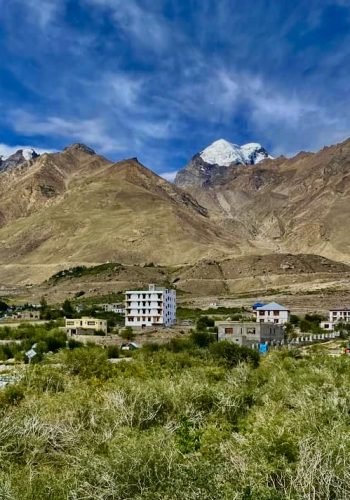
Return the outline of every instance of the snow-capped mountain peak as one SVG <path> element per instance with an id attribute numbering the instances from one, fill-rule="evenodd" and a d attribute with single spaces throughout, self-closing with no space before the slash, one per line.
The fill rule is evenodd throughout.
<path id="1" fill-rule="evenodd" d="M 272 158 L 262 146 L 258 143 L 250 143 L 240 146 L 223 139 L 219 139 L 203 150 L 200 154 L 201 159 L 207 163 L 212 165 L 227 166 L 227 167 L 233 164 L 256 164 L 267 158 Z"/>
<path id="2" fill-rule="evenodd" d="M 25 162 L 31 160 L 33 160 L 39 156 L 39 155 L 34 149 L 30 148 L 22 148 L 4 158 L 0 156 L 0 172 L 10 170 L 19 166 Z"/>
<path id="3" fill-rule="evenodd" d="M 30 160 L 38 156 L 34 149 L 30 148 L 26 148 L 21 151 L 22 153 L 22 155 L 26 161 Z"/>

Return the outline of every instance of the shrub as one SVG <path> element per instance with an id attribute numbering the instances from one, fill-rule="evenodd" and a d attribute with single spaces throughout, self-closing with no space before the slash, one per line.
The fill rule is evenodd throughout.
<path id="1" fill-rule="evenodd" d="M 83 347 L 84 345 L 83 343 L 72 338 L 71 337 L 68 341 L 68 348 L 71 349 L 77 349 L 75 348 Z"/>
<path id="2" fill-rule="evenodd" d="M 64 351 L 64 363 L 69 372 L 75 375 L 79 375 L 84 378 L 88 378 L 95 377 L 105 379 L 111 375 L 112 367 L 110 363 L 108 363 L 107 352 L 100 348 L 94 346 L 88 347 L 76 348 L 73 350 Z"/>
<path id="3" fill-rule="evenodd" d="M 193 343 L 197 346 L 201 348 L 205 348 L 215 341 L 216 341 L 216 337 L 214 334 L 206 332 L 200 331 L 192 331 L 190 337 Z"/>
<path id="4" fill-rule="evenodd" d="M 223 362 L 226 366 L 230 367 L 234 367 L 239 363 L 243 361 L 247 361 L 251 363 L 255 367 L 259 366 L 259 361 L 260 357 L 258 352 L 244 346 L 238 346 L 229 341 L 220 341 L 209 346 L 210 351 L 214 358 L 219 360 Z"/>
<path id="5" fill-rule="evenodd" d="M 196 327 L 199 332 L 200 330 L 204 330 L 208 327 L 214 327 L 215 325 L 215 321 L 207 316 L 202 316 L 197 320 Z"/>
<path id="6" fill-rule="evenodd" d="M 21 385 L 15 384 L 11 384 L 7 386 L 6 387 L 6 388 L 0 392 L 0 408 L 3 404 L 4 406 L 13 405 L 17 405 L 23 400 L 25 396 L 23 387 Z"/>
<path id="7" fill-rule="evenodd" d="M 135 335 L 133 332 L 132 327 L 128 326 L 120 333 L 120 335 L 124 340 L 131 341 L 135 339 Z"/>
<path id="8" fill-rule="evenodd" d="M 119 348 L 117 345 L 109 345 L 107 348 L 107 354 L 108 358 L 119 358 L 120 353 Z"/>

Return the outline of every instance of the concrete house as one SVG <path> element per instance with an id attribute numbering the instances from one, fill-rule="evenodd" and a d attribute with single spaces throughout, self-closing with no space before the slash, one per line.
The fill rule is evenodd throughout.
<path id="1" fill-rule="evenodd" d="M 153 284 L 150 284 L 148 290 L 125 291 L 125 326 L 140 327 L 154 326 L 158 325 L 169 326 L 173 325 L 176 321 L 176 294 L 175 290 L 168 289 L 161 287 L 157 287 Z"/>
<path id="2" fill-rule="evenodd" d="M 290 314 L 289 310 L 283 306 L 275 302 L 272 302 L 260 307 L 257 307 L 255 311 L 256 319 L 256 323 L 272 323 L 282 325 L 289 322 Z"/>
<path id="3" fill-rule="evenodd" d="M 24 310 L 19 312 L 14 315 L 14 318 L 18 319 L 27 320 L 39 320 L 40 318 L 40 311 L 36 310 Z"/>
<path id="4" fill-rule="evenodd" d="M 334 308 L 329 310 L 329 320 L 327 321 L 322 321 L 320 326 L 324 329 L 329 331 L 333 330 L 336 323 L 345 323 L 350 322 L 350 306 L 342 306 L 344 307 L 340 307 Z"/>
<path id="5" fill-rule="evenodd" d="M 284 340 L 284 329 L 282 325 L 267 322 L 265 323 L 230 321 L 216 321 L 214 326 L 218 327 L 218 340 L 228 340 L 235 343 L 240 346 L 255 347 L 262 343 L 266 343 L 274 345 L 281 345 Z"/>
<path id="6" fill-rule="evenodd" d="M 107 334 L 107 320 L 93 318 L 91 317 L 84 317 L 76 319 L 70 319 L 66 318 L 65 323 L 66 332 L 68 336 L 77 335 L 87 335 L 91 334 L 92 335 L 97 331 L 101 331 Z"/>
<path id="7" fill-rule="evenodd" d="M 104 304 L 101 304 L 101 308 L 106 312 L 111 312 L 119 314 L 124 314 L 125 312 L 125 308 L 123 303 L 108 303 Z"/>

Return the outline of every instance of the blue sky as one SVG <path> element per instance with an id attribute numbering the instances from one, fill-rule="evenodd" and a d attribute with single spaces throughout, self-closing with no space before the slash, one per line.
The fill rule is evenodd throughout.
<path id="1" fill-rule="evenodd" d="M 220 137 L 236 143 L 260 142 L 274 155 L 291 155 L 301 150 L 314 150 L 350 137 L 350 0 L 140 0 L 0 0 L 0 153 L 7 154 L 17 146 L 32 146 L 40 150 L 58 150 L 73 142 L 84 142 L 100 153 L 114 160 L 137 156 L 141 162 L 169 178 L 196 153 Z"/>

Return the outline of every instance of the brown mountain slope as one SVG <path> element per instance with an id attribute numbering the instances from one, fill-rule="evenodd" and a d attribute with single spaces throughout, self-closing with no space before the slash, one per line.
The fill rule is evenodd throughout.
<path id="1" fill-rule="evenodd" d="M 69 272 L 62 272 L 38 286 L 12 289 L 0 289 L 0 293 L 37 304 L 42 296 L 46 296 L 53 303 L 61 302 L 67 297 L 73 298 L 83 290 L 85 292 L 83 300 L 88 297 L 99 297 L 102 301 L 106 301 L 106 294 L 120 292 L 129 289 L 140 289 L 150 283 L 165 285 L 172 283 L 176 288 L 180 303 L 190 301 L 196 297 L 212 297 L 212 302 L 221 301 L 223 297 L 233 299 L 248 298 L 247 304 L 251 303 L 251 298 L 269 296 L 278 301 L 280 296 L 287 295 L 304 308 L 306 302 L 311 306 L 311 310 L 319 307 L 321 301 L 326 307 L 330 297 L 334 305 L 340 305 L 349 291 L 350 266 L 315 255 L 268 254 L 260 256 L 253 255 L 219 261 L 212 259 L 206 259 L 192 265 L 178 266 L 146 266 L 111 263 L 94 267 L 73 269 Z"/>
<path id="2" fill-rule="evenodd" d="M 127 160 L 114 164 L 78 144 L 60 153 L 43 156 L 32 162 L 27 162 L 17 170 L 0 174 L 0 282 L 8 281 L 12 272 L 11 282 L 21 280 L 39 281 L 51 275 L 57 270 L 83 263 L 90 264 L 112 261 L 131 263 L 154 262 L 168 264 L 193 262 L 204 257 L 241 252 L 234 235 L 228 235 L 211 221 L 206 212 L 190 195 L 169 183 L 141 165 L 135 160 Z"/>
<path id="3" fill-rule="evenodd" d="M 229 231 L 233 221 L 243 226 L 256 246 L 260 245 L 262 249 L 270 248 L 277 252 L 312 253 L 323 255 L 333 259 L 350 262 L 350 234 L 348 230 L 350 217 L 350 139 L 340 144 L 325 148 L 317 153 L 301 153 L 292 159 L 281 158 L 274 160 L 268 160 L 256 166 L 233 167 L 221 182 L 218 178 L 214 185 L 206 189 L 192 186 L 189 191 L 217 220 L 218 224 Z"/>

